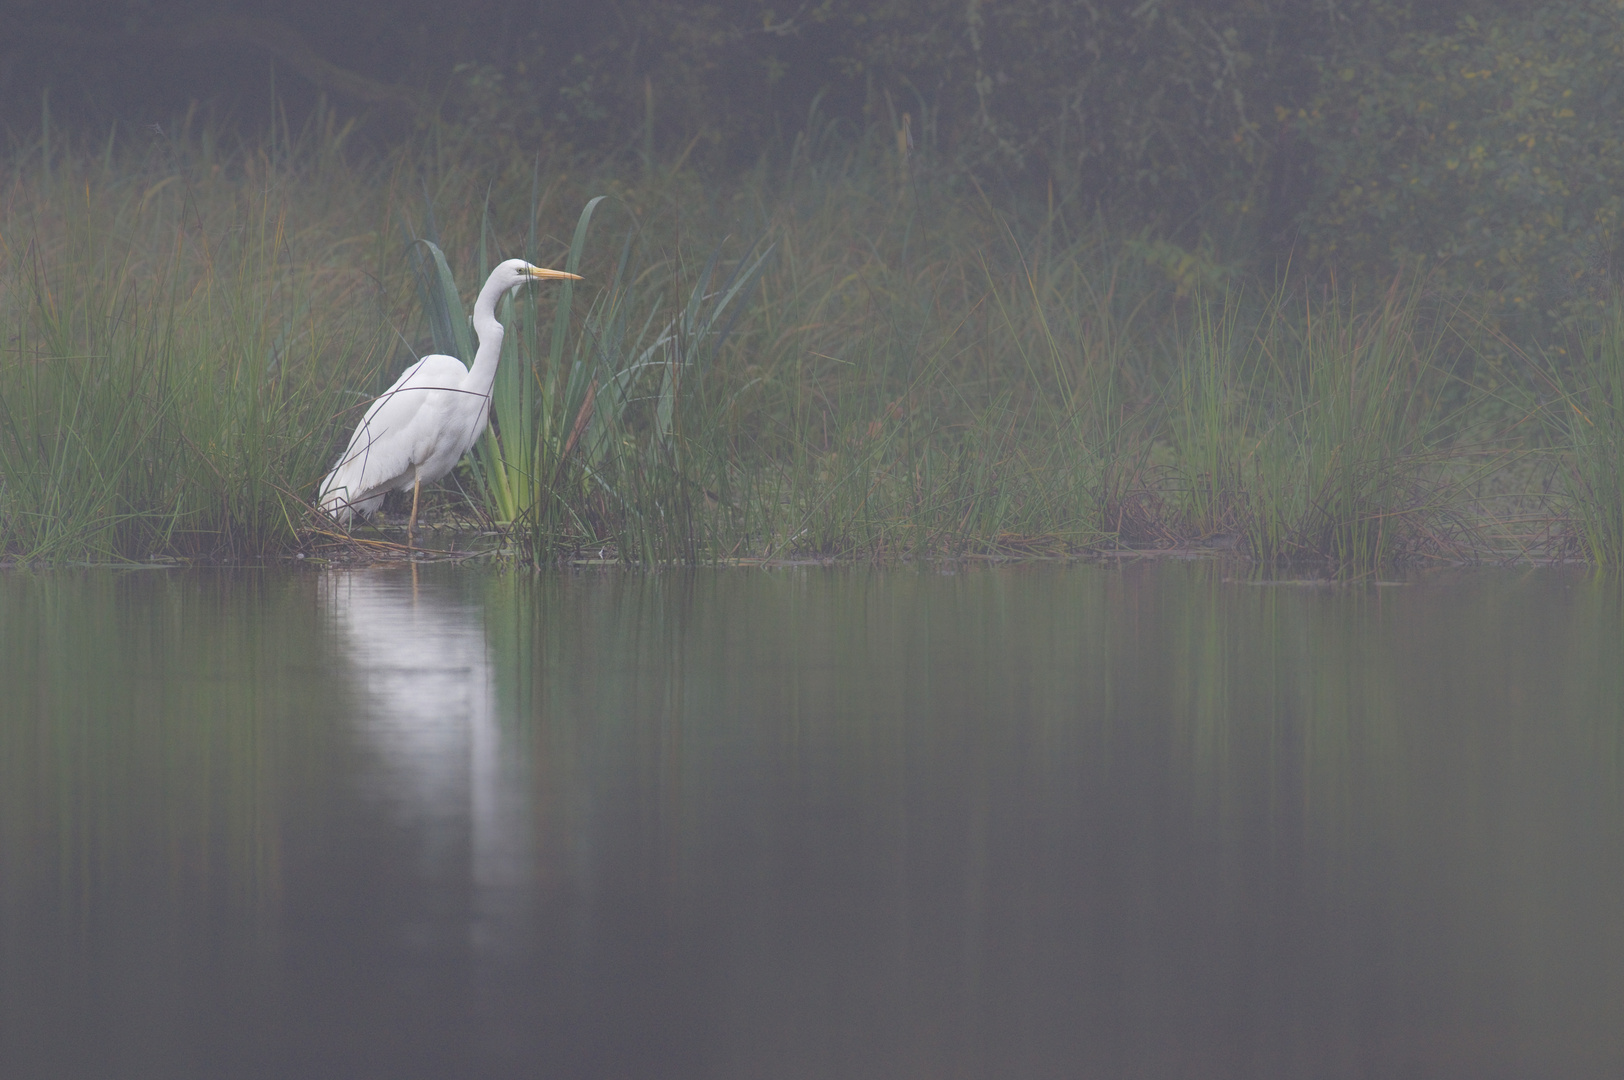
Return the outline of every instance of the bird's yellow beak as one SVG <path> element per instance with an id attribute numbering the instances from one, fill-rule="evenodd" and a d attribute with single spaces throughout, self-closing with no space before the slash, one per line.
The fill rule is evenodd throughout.
<path id="1" fill-rule="evenodd" d="M 555 279 L 584 280 L 581 275 L 552 269 L 530 266 L 523 272 L 530 277 L 540 279 Z"/>

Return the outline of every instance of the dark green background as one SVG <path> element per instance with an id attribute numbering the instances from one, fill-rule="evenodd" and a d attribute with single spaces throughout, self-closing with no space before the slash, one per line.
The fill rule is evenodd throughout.
<path id="1" fill-rule="evenodd" d="M 873 3 L 645 0 L 433 3 L 11 2 L 0 16 L 0 116 L 18 147 L 37 132 L 47 87 L 55 124 L 100 135 L 113 125 L 166 125 L 197 102 L 209 118 L 243 131 L 264 130 L 277 100 L 295 126 L 325 92 L 336 107 L 362 115 L 364 139 L 386 144 L 446 122 L 495 154 L 564 148 L 598 163 L 654 152 L 726 176 L 761 161 L 784 161 L 796 137 L 894 127 L 911 113 L 919 168 L 969 189 L 971 179 L 996 199 L 1044 200 L 1213 251 L 1222 261 L 1258 270 L 1290 263 L 1372 280 L 1418 264 L 1505 312 L 1567 321 L 1591 309 L 1611 288 L 1624 163 L 1624 111 L 1617 106 L 1624 17 L 1616 0 L 1557 3 L 1232 0 L 1002 0 L 891 0 Z M 315 75 L 292 54 L 331 66 Z"/>

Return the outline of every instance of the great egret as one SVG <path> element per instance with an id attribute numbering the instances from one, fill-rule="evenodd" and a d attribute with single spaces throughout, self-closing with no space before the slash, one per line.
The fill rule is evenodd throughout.
<path id="1" fill-rule="evenodd" d="M 340 524 L 348 527 L 356 514 L 372 515 L 390 490 L 413 490 L 412 509 L 408 529 L 408 547 L 412 546 L 421 485 L 447 475 L 471 448 L 487 425 L 494 379 L 500 357 L 504 331 L 495 316 L 495 305 L 503 293 L 533 279 L 581 279 L 579 275 L 535 266 L 514 258 L 498 265 L 485 283 L 474 306 L 472 324 L 479 343 L 471 370 L 453 356 L 427 355 L 413 365 L 369 407 L 339 461 L 322 482 L 317 504 Z"/>

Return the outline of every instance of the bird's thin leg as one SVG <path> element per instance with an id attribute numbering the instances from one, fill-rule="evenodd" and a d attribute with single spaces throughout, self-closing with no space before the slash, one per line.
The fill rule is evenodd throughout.
<path id="1" fill-rule="evenodd" d="M 418 510 L 419 497 L 421 482 L 421 472 L 419 468 L 414 479 L 412 508 L 408 528 L 408 550 L 412 549 L 414 545 L 415 522 Z"/>

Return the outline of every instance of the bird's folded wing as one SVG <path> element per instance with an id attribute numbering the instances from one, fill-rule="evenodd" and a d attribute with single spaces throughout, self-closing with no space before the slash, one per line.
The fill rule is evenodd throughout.
<path id="1" fill-rule="evenodd" d="M 360 503 L 410 480 L 411 470 L 418 464 L 413 451 L 418 440 L 413 423 L 434 392 L 457 389 L 467 376 L 467 368 L 450 356 L 430 355 L 407 369 L 400 378 L 369 407 L 344 453 L 323 484 L 319 501 L 324 507 Z"/>

